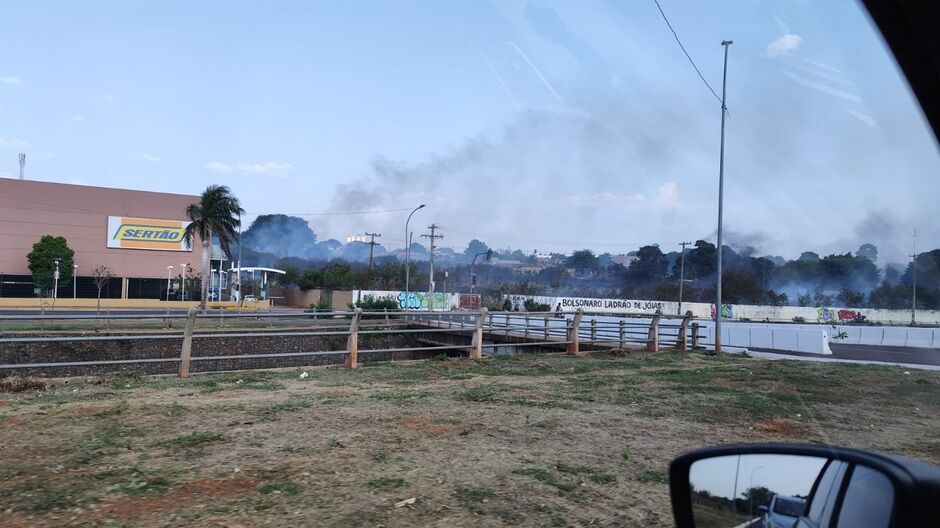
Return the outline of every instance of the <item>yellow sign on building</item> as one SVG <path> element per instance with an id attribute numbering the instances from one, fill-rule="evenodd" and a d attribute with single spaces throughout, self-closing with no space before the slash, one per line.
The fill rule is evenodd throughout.
<path id="1" fill-rule="evenodd" d="M 184 239 L 184 231 L 190 222 L 184 221 L 108 216 L 108 234 L 107 247 L 112 248 L 137 249 L 175 251 L 191 251 L 191 247 Z"/>

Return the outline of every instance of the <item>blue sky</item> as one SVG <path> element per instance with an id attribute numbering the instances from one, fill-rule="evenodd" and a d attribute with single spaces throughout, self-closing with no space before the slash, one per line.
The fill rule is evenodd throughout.
<path id="1" fill-rule="evenodd" d="M 679 241 L 714 237 L 719 106 L 675 44 L 653 1 L 611 2 L 512 1 L 274 2 L 24 2 L 5 6 L 0 77 L 0 173 L 16 177 L 16 152 L 28 152 L 28 178 L 195 194 L 212 182 L 231 185 L 249 212 L 322 213 L 397 209 L 428 203 L 415 217 L 416 237 L 432 221 L 444 226 L 444 245 L 462 246 L 474 236 L 499 247 L 569 251 L 583 247 L 619 253 L 653 242 L 670 251 Z M 790 257 L 802 250 L 850 251 L 866 240 L 880 246 L 882 262 L 904 260 L 916 225 L 921 248 L 937 247 L 940 227 L 931 213 L 939 190 L 940 155 L 905 82 L 858 4 L 847 1 L 795 0 L 720 2 L 661 0 L 661 4 L 709 84 L 721 90 L 721 39 L 734 39 L 730 52 L 726 184 L 726 223 L 731 243 Z M 401 246 L 405 212 L 307 217 L 321 239 L 378 230 L 387 248 Z"/>

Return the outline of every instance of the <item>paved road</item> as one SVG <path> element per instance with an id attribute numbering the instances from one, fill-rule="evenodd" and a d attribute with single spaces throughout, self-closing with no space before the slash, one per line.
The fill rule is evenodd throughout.
<path id="1" fill-rule="evenodd" d="M 168 310 L 154 310 L 112 310 L 108 313 L 112 315 L 165 315 Z M 95 310 L 85 310 L 70 309 L 66 310 L 45 310 L 45 316 L 60 315 L 66 316 L 71 315 L 95 315 Z M 0 317 L 5 316 L 39 316 L 43 314 L 38 310 L 0 310 Z M 300 309 L 287 309 L 275 308 L 271 313 L 298 313 L 304 311 Z M 182 309 L 172 309 L 168 311 L 172 314 L 186 314 L 188 310 Z M 219 310 L 213 310 L 209 309 L 208 314 L 217 314 Z M 261 314 L 269 313 L 269 311 L 266 310 L 257 312 Z M 250 313 L 252 311 L 244 308 L 243 313 Z M 100 312 L 103 316 L 106 312 L 103 308 Z M 226 315 L 231 313 L 235 310 L 227 310 Z"/>
<path id="2" fill-rule="evenodd" d="M 818 354 L 811 354 L 800 352 L 786 352 L 779 350 L 767 350 L 759 349 L 760 352 L 771 352 L 778 356 L 791 356 L 795 358 L 815 358 L 825 360 L 860 361 L 882 363 L 893 363 L 905 365 L 927 365 L 940 368 L 940 350 L 933 348 L 893 347 L 878 345 L 851 345 L 832 343 L 828 347 L 832 349 L 832 356 L 822 356 Z"/>

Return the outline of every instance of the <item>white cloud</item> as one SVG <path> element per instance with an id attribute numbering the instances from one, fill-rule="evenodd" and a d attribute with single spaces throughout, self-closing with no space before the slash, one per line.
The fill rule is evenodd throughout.
<path id="1" fill-rule="evenodd" d="M 251 174 L 259 174 L 271 176 L 284 176 L 296 169 L 291 163 L 267 162 L 265 163 L 241 163 L 237 164 L 236 169 L 240 172 Z"/>
<path id="2" fill-rule="evenodd" d="M 23 81 L 19 78 L 15 76 L 2 76 L 0 79 L 0 84 L 11 85 L 24 85 Z"/>
<path id="3" fill-rule="evenodd" d="M 153 154 L 144 153 L 143 155 L 142 153 L 142 158 L 146 161 L 153 163 L 158 163 L 162 161 L 158 156 L 152 155 Z"/>
<path id="4" fill-rule="evenodd" d="M 764 54 L 768 57 L 773 58 L 780 56 L 784 56 L 797 49 L 802 39 L 799 35 L 789 33 L 769 43 Z"/>
<path id="5" fill-rule="evenodd" d="M 674 182 L 667 182 L 659 187 L 658 192 L 658 203 L 661 205 L 674 206 L 679 204 L 679 192 L 678 185 Z"/>
<path id="6" fill-rule="evenodd" d="M 641 202 L 646 199 L 642 194 L 638 193 L 628 194 L 618 194 L 607 192 L 597 193 L 589 195 L 570 195 L 565 197 L 566 201 L 572 205 L 621 205 Z"/>
<path id="7" fill-rule="evenodd" d="M 231 173 L 233 169 L 231 165 L 216 161 L 211 161 L 205 164 L 206 169 L 212 172 L 221 173 Z"/>
<path id="8" fill-rule="evenodd" d="M 78 114 L 74 115 L 69 119 L 73 122 L 80 122 L 84 120 L 86 118 L 82 115 Z"/>
<path id="9" fill-rule="evenodd" d="M 20 140 L 14 139 L 8 139 L 0 136 L 0 148 L 12 149 L 16 149 L 20 150 L 28 148 L 30 145 L 28 142 Z"/>
<path id="10" fill-rule="evenodd" d="M 822 82 L 812 80 L 792 72 L 781 70 L 781 72 L 802 86 L 843 99 L 855 103 L 861 103 L 862 99 L 859 95 L 841 89 L 835 88 Z"/>
<path id="11" fill-rule="evenodd" d="M 206 169 L 212 172 L 229 174 L 235 172 L 253 175 L 261 175 L 279 177 L 284 177 L 295 170 L 295 166 L 289 163 L 274 162 L 254 163 L 237 163 L 235 164 L 216 161 L 211 161 L 205 164 Z"/>
<path id="12" fill-rule="evenodd" d="M 856 118 L 863 123 L 874 128 L 876 125 L 874 118 L 870 115 L 864 113 L 846 109 L 846 112 Z"/>

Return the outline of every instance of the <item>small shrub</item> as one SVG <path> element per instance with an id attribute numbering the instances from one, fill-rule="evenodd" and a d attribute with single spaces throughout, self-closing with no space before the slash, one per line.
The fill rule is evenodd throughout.
<path id="1" fill-rule="evenodd" d="M 793 318 L 793 322 L 796 323 L 805 323 L 805 318 L 801 316 L 796 316 L 794 317 Z"/>
<path id="2" fill-rule="evenodd" d="M 400 478 L 395 478 L 381 477 L 383 478 L 374 479 L 368 482 L 368 486 L 378 489 L 386 489 L 399 488 L 405 486 L 406 484 L 405 480 Z"/>

